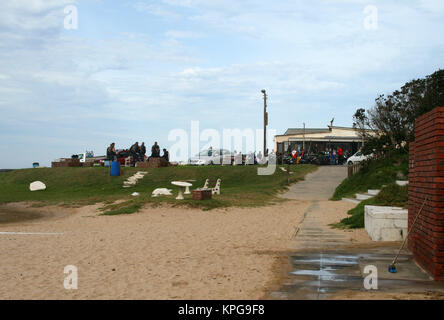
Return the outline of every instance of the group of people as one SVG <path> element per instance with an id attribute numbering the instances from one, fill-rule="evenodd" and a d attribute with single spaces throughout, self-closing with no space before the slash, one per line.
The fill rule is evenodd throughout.
<path id="1" fill-rule="evenodd" d="M 140 162 L 149 161 L 150 158 L 164 158 L 169 163 L 169 152 L 164 147 L 162 156 L 160 156 L 160 148 L 157 142 L 155 142 L 151 149 L 151 156 L 147 158 L 146 155 L 146 147 L 143 141 L 140 146 L 136 141 L 129 149 L 129 154 L 132 159 L 132 165 L 135 166 L 136 162 Z M 115 143 L 111 143 L 107 149 L 107 153 L 106 158 L 110 161 L 116 161 L 118 156 L 115 147 Z"/>
<path id="2" fill-rule="evenodd" d="M 341 147 L 336 148 L 338 149 L 330 149 L 325 151 L 325 154 L 328 154 L 329 162 L 332 165 L 343 165 L 348 157 L 350 156 L 350 152 L 348 150 L 344 151 L 343 150 Z"/>
<path id="3" fill-rule="evenodd" d="M 350 154 L 348 150 L 344 151 L 341 146 L 334 148 L 321 149 L 316 145 L 307 151 L 303 149 L 298 146 L 289 146 L 286 152 L 276 154 L 278 163 L 284 163 L 284 161 L 292 163 L 316 163 L 318 162 L 324 165 L 328 164 L 335 165 L 343 165 Z"/>

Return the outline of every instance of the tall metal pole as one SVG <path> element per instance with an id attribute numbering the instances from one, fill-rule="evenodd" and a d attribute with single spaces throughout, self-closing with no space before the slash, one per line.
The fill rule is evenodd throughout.
<path id="1" fill-rule="evenodd" d="M 268 115 L 266 110 L 267 108 L 267 97 L 266 90 L 262 90 L 261 92 L 263 93 L 264 97 L 264 149 L 263 147 L 264 156 L 268 155 L 266 153 L 266 128 L 268 124 Z"/>
<path id="2" fill-rule="evenodd" d="M 303 150 L 305 150 L 305 123 L 303 123 Z"/>

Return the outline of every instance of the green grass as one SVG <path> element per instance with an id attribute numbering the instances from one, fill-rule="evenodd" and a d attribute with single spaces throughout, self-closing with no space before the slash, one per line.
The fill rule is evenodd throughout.
<path id="1" fill-rule="evenodd" d="M 349 178 L 347 178 L 337 187 L 331 200 L 340 200 L 344 197 L 353 197 L 357 193 L 362 192 L 366 193 L 368 189 L 380 189 L 384 185 L 388 185 L 396 181 L 398 172 L 406 176 L 408 175 L 408 154 L 402 153 L 394 153 L 392 156 L 384 159 L 371 160 L 364 164 L 362 169 L 357 173 Z"/>
<path id="2" fill-rule="evenodd" d="M 116 207 L 110 206 L 105 206 L 105 207 L 101 209 L 104 211 L 103 215 L 108 215 L 110 216 L 115 215 L 126 214 L 130 214 L 134 213 L 138 211 L 142 208 L 142 203 L 139 201 L 131 200 L 122 203 Z"/>
<path id="3" fill-rule="evenodd" d="M 257 166 L 207 166 L 203 167 L 185 166 L 153 169 L 122 168 L 122 175 L 118 177 L 110 177 L 108 168 L 97 167 L 85 168 L 46 168 L 15 170 L 10 172 L 0 173 L 0 203 L 31 201 L 37 205 L 58 204 L 73 206 L 79 206 L 103 202 L 105 214 L 128 214 L 138 211 L 143 205 L 148 204 L 158 205 L 162 203 L 168 203 L 174 206 L 187 206 L 201 208 L 207 210 L 215 208 L 236 206 L 241 207 L 253 207 L 266 205 L 282 201 L 276 194 L 287 187 L 287 175 L 278 168 L 272 176 L 257 176 Z M 200 201 L 193 201 L 190 194 L 182 201 L 177 201 L 174 196 L 151 198 L 151 192 L 157 188 L 171 188 L 176 196 L 179 188 L 171 185 L 171 181 L 196 180 L 193 184 L 193 188 L 203 187 L 206 178 L 210 178 L 210 186 L 214 186 L 217 178 L 222 178 L 221 195 L 215 195 L 212 200 Z M 295 173 L 289 176 L 291 183 L 304 179 L 306 174 L 316 170 L 316 166 L 308 165 L 300 165 L 290 168 Z M 123 181 L 138 171 L 147 171 L 148 173 L 134 188 L 122 188 Z M 44 191 L 29 192 L 29 184 L 37 180 L 44 182 L 48 188 Z M 132 192 L 140 192 L 140 197 L 131 197 Z M 118 204 L 112 204 L 117 200 L 124 200 Z"/>
<path id="4" fill-rule="evenodd" d="M 345 218 L 338 223 L 330 225 L 336 228 L 349 229 L 364 228 L 364 209 L 365 205 L 395 206 L 400 207 L 406 208 L 408 205 L 408 186 L 398 186 L 397 184 L 393 183 L 383 188 L 382 188 L 381 192 L 376 196 L 367 200 L 363 201 L 356 207 L 348 211 L 349 217 Z"/>

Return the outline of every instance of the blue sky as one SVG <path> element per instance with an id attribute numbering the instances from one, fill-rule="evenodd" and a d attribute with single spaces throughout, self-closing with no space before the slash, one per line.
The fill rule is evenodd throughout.
<path id="1" fill-rule="evenodd" d="M 168 132 L 178 128 L 189 131 L 191 120 L 199 120 L 201 129 L 245 128 L 260 129 L 262 125 L 262 87 L 269 93 L 269 127 L 282 134 L 288 127 L 325 127 L 334 116 L 336 125 L 351 126 L 353 113 L 358 107 L 370 108 L 379 94 L 391 92 L 409 80 L 428 75 L 443 67 L 444 49 L 444 2 L 440 0 L 369 1 L 359 0 L 314 1 L 192 0 L 123 1 L 97 0 L 16 0 L 0 2 L 0 111 L 0 146 L 6 156 L 0 157 L 0 168 L 24 168 L 36 161 L 48 166 L 53 159 L 89 150 L 102 155 L 110 142 L 116 142 L 117 147 L 128 147 L 135 141 L 145 141 L 148 147 L 155 141 L 169 149 Z M 64 8 L 72 3 L 78 9 L 78 30 L 64 29 Z M 363 25 L 367 15 L 363 10 L 370 4 L 378 9 L 378 29 L 367 30 Z"/>

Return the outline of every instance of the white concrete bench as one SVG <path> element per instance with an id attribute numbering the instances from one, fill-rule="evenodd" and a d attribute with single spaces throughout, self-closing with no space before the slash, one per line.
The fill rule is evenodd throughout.
<path id="1" fill-rule="evenodd" d="M 365 205 L 365 229 L 373 241 L 400 241 L 404 240 L 407 234 L 408 226 L 408 211 L 409 210 L 397 207 L 373 206 Z"/>
<path id="2" fill-rule="evenodd" d="M 212 192 L 213 196 L 215 194 L 220 195 L 220 191 L 221 179 L 217 179 L 217 180 L 216 184 L 214 188 L 212 188 Z"/>

